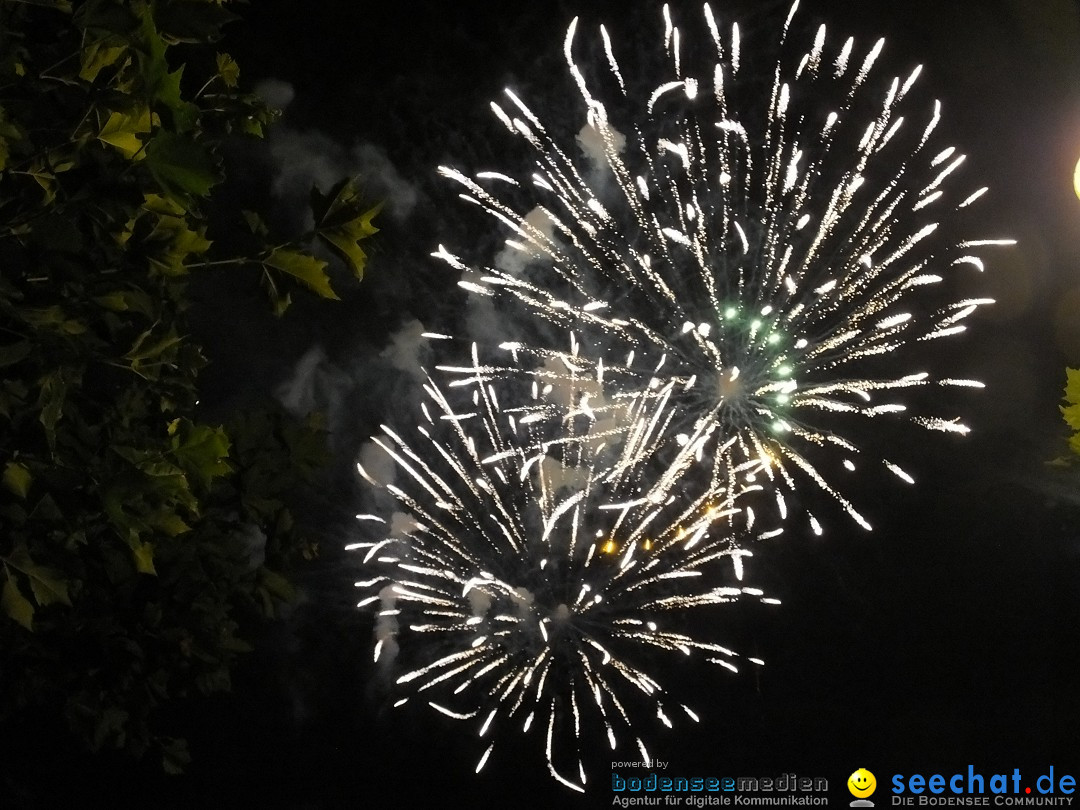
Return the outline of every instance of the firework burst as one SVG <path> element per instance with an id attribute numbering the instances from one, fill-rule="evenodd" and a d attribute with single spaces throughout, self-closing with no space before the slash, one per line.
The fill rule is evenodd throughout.
<path id="1" fill-rule="evenodd" d="M 574 57 L 577 21 L 571 25 L 563 48 L 586 124 L 577 137 L 588 157 L 576 161 L 521 99 L 507 89 L 508 105 L 491 104 L 500 121 L 529 147 L 534 161 L 524 179 L 487 171 L 472 178 L 445 166 L 440 172 L 464 186 L 463 198 L 480 206 L 512 233 L 506 244 L 520 259 L 475 269 L 441 246 L 435 255 L 468 275 L 460 284 L 477 295 L 512 301 L 558 327 L 576 330 L 613 387 L 667 393 L 680 446 L 700 446 L 706 435 L 732 468 L 757 459 L 773 481 L 780 515 L 787 512 L 784 494 L 807 480 L 828 493 L 865 529 L 871 526 L 831 481 L 832 471 L 858 455 L 851 420 L 898 413 L 929 430 L 964 433 L 969 429 L 953 417 L 907 415 L 900 393 L 921 386 L 982 387 L 975 380 L 942 378 L 902 366 L 911 345 L 964 332 L 964 321 L 990 299 L 940 295 L 950 276 L 984 269 L 979 249 L 1012 240 L 948 238 L 939 221 L 961 218 L 986 188 L 951 191 L 965 157 L 952 147 L 936 146 L 941 104 L 910 112 L 908 97 L 921 70 L 879 83 L 875 70 L 883 40 L 860 57 L 852 40 L 833 48 L 821 26 L 806 53 L 786 58 L 794 5 L 782 29 L 779 60 L 766 87 L 747 81 L 738 26 L 725 35 L 706 4 L 706 60 L 699 49 L 689 55 L 665 5 L 662 41 L 669 74 L 638 93 L 624 77 L 610 34 L 601 26 L 602 68 L 595 77 Z M 884 466 L 906 482 L 912 477 L 889 460 Z M 838 454 L 820 462 L 814 455 L 827 447 Z M 471 375 L 499 372 L 495 366 L 466 370 Z M 618 100 L 605 104 L 601 87 Z"/>
<path id="2" fill-rule="evenodd" d="M 409 443 L 388 426 L 373 441 L 374 457 L 392 461 L 396 482 L 362 465 L 360 474 L 392 497 L 380 514 L 358 515 L 364 526 L 376 528 L 373 540 L 353 544 L 373 575 L 357 584 L 364 596 L 359 604 L 376 608 L 376 660 L 393 669 L 397 706 L 420 699 L 448 717 L 474 722 L 484 741 L 496 739 L 503 728 L 542 735 L 550 774 L 564 785 L 583 791 L 586 774 L 580 743 L 586 726 L 604 734 L 613 750 L 626 743 L 648 761 L 646 730 L 683 716 L 697 721 L 695 713 L 670 694 L 649 671 L 656 654 L 693 655 L 735 671 L 736 653 L 686 627 L 686 612 L 750 597 L 774 603 L 741 583 L 744 552 L 728 540 L 727 522 L 738 510 L 737 495 L 714 480 L 696 496 L 683 492 L 679 475 L 650 475 L 646 484 L 636 461 L 662 425 L 662 418 L 645 410 L 663 397 L 597 407 L 575 415 L 553 400 L 560 385 L 580 386 L 572 368 L 503 407 L 491 382 L 473 382 L 467 408 L 454 408 L 447 394 L 430 383 L 418 442 Z M 605 419 L 616 413 L 634 423 L 630 430 L 608 430 Z M 476 770 L 485 765 L 495 743 L 486 742 Z"/>

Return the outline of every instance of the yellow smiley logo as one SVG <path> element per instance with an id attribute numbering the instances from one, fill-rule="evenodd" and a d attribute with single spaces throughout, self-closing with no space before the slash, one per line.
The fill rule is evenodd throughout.
<path id="1" fill-rule="evenodd" d="M 860 768 L 852 773 L 847 782 L 848 788 L 851 794 L 857 798 L 866 798 L 873 794 L 876 788 L 876 778 L 871 772 L 864 768 Z"/>

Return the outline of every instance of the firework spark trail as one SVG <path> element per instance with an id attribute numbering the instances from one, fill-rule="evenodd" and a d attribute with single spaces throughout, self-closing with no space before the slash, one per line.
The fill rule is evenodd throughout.
<path id="1" fill-rule="evenodd" d="M 895 394 L 924 385 L 981 387 L 980 382 L 895 370 L 907 345 L 961 333 L 968 318 L 990 299 L 960 298 L 928 312 L 926 291 L 956 273 L 984 268 L 978 249 L 1012 243 L 1004 239 L 950 241 L 938 221 L 957 216 L 986 191 L 949 191 L 964 158 L 952 147 L 933 147 L 941 104 L 926 113 L 902 115 L 921 68 L 884 84 L 884 93 L 871 87 L 883 39 L 860 59 L 850 38 L 838 50 L 828 45 L 824 25 L 802 58 L 775 64 L 767 105 L 740 103 L 745 90 L 738 27 L 726 39 L 708 5 L 705 13 L 712 53 L 708 66 L 695 73 L 666 5 L 663 44 L 671 75 L 640 94 L 629 89 L 607 30 L 600 32 L 605 51 L 594 82 L 574 57 L 577 20 L 569 28 L 563 51 L 588 123 L 581 136 L 602 145 L 601 167 L 578 164 L 519 97 L 506 89 L 508 105 L 491 104 L 498 119 L 535 154 L 527 181 L 494 171 L 470 177 L 450 167 L 439 171 L 464 187 L 463 198 L 478 205 L 512 233 L 506 244 L 531 263 L 524 272 L 486 266 L 460 282 L 474 294 L 516 302 L 558 327 L 578 331 L 597 363 L 601 354 L 612 387 L 656 392 L 673 390 L 655 381 L 675 384 L 670 400 L 685 445 L 705 436 L 726 447 L 733 467 L 750 458 L 764 462 L 784 514 L 784 494 L 806 479 L 828 493 L 862 526 L 870 526 L 809 456 L 826 446 L 841 452 L 846 466 L 859 451 L 841 420 L 848 415 L 869 418 L 907 411 Z M 908 419 L 929 430 L 966 433 L 957 419 L 915 416 Z M 434 255 L 460 271 L 472 269 L 442 245 Z M 605 105 L 595 87 L 607 82 L 619 102 Z M 784 54 L 796 3 L 782 28 L 780 52 Z M 903 481 L 912 477 L 889 459 L 883 465 Z M 511 366 L 496 364 L 469 374 L 497 374 Z M 517 353 L 544 349 L 516 346 Z"/>
<path id="2" fill-rule="evenodd" d="M 611 475 L 632 470 L 639 487 L 648 478 L 652 501 L 661 500 L 678 485 L 683 501 L 692 502 L 691 491 L 704 496 L 743 488 L 744 492 L 764 489 L 757 482 L 765 467 L 757 456 L 732 465 L 727 452 L 738 439 L 736 435 L 717 441 L 718 424 L 709 413 L 698 418 L 686 433 L 672 429 L 678 409 L 671 404 L 677 387 L 676 381 L 651 378 L 644 390 L 630 386 L 614 387 L 606 384 L 603 361 L 592 361 L 582 354 L 582 343 L 571 332 L 568 351 L 544 350 L 514 342 L 503 343 L 499 348 L 510 353 L 511 366 L 494 365 L 480 361 L 477 344 L 471 344 L 471 365 L 439 365 L 436 369 L 451 376 L 450 387 L 490 385 L 492 381 L 524 380 L 532 387 L 531 401 L 506 410 L 508 415 L 523 424 L 534 419 L 557 419 L 567 423 L 584 416 L 588 425 L 588 442 L 608 441 L 619 448 L 619 456 L 610 460 Z M 732 525 L 741 540 L 763 539 L 781 534 L 783 528 L 758 526 L 755 536 L 755 510 L 746 504 L 739 525 Z M 570 431 L 561 437 L 547 439 L 547 446 L 583 440 Z M 781 513 L 784 508 L 782 497 L 776 495 Z"/>
<path id="3" fill-rule="evenodd" d="M 674 482 L 645 484 L 640 467 L 625 464 L 640 452 L 618 443 L 647 441 L 654 415 L 639 410 L 634 430 L 603 435 L 591 421 L 583 431 L 536 388 L 526 401 L 503 407 L 490 380 L 445 392 L 429 382 L 419 442 L 411 443 L 386 425 L 373 441 L 397 466 L 399 482 L 380 482 L 363 466 L 360 475 L 393 494 L 395 513 L 357 515 L 376 537 L 353 545 L 374 575 L 356 584 L 364 595 L 359 605 L 376 607 L 376 660 L 400 655 L 408 669 L 395 680 L 404 704 L 415 696 L 449 717 L 476 722 L 485 741 L 505 726 L 545 734 L 547 766 L 552 776 L 566 786 L 583 791 L 586 777 L 580 745 L 583 725 L 596 726 L 614 750 L 625 740 L 648 761 L 644 730 L 647 716 L 669 727 L 674 713 L 698 720 L 647 671 L 654 651 L 702 656 L 706 661 L 734 670 L 735 652 L 680 627 L 687 609 L 720 605 L 744 596 L 775 602 L 741 583 L 743 557 L 750 555 L 729 541 L 726 522 L 738 511 L 738 492 L 687 494 Z M 494 742 L 484 749 L 476 770 L 488 761 Z M 466 397 L 465 409 L 451 405 L 455 393 Z M 722 583 L 727 565 L 734 573 L 729 585 Z M 576 761 L 572 772 L 559 765 Z"/>

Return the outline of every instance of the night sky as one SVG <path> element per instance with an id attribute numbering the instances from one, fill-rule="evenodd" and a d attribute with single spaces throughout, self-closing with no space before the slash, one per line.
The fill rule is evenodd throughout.
<path id="1" fill-rule="evenodd" d="M 876 528 L 865 533 L 828 504 L 810 503 L 829 521 L 821 539 L 794 530 L 755 549 L 751 580 L 784 603 L 771 609 L 747 605 L 724 613 L 733 647 L 766 660 L 764 668 L 734 675 L 709 667 L 669 670 L 703 720 L 652 733 L 652 751 L 678 775 L 825 775 L 834 806 L 851 800 L 842 784 L 856 767 L 868 767 L 883 784 L 895 773 L 952 773 L 973 765 L 984 772 L 1080 772 L 1080 476 L 1045 463 L 1067 451 L 1058 408 L 1067 365 L 1080 365 L 1080 202 L 1072 192 L 1073 167 L 1080 156 L 1080 4 L 1066 0 L 896 0 L 890 3 L 820 0 L 802 4 L 794 31 L 807 44 L 821 21 L 834 44 L 852 34 L 863 53 L 880 35 L 887 38 L 882 75 L 925 64 L 918 92 L 925 105 L 942 98 L 945 131 L 968 155 L 966 179 L 990 186 L 981 235 L 1015 237 L 1018 248 L 990 253 L 980 292 L 998 300 L 926 357 L 936 370 L 982 379 L 988 388 L 954 398 L 973 434 L 963 438 L 884 423 L 863 441 L 889 450 L 919 481 L 910 488 L 884 476 L 853 481 L 848 491 Z M 387 201 L 366 279 L 339 304 L 301 303 L 275 322 L 253 290 L 216 281 L 203 287 L 197 326 L 214 362 L 203 378 L 211 416 L 269 393 L 295 407 L 327 410 L 336 462 L 324 498 L 308 510 L 323 534 L 324 556 L 304 575 L 302 602 L 237 675 L 233 692 L 183 716 L 195 758 L 188 776 L 161 785 L 151 775 L 118 788 L 119 765 L 85 776 L 86 791 L 109 790 L 121 804 L 153 788 L 153 806 L 195 806 L 477 808 L 611 806 L 607 745 L 592 745 L 592 787 L 584 799 L 548 779 L 539 736 L 505 740 L 479 777 L 471 772 L 483 748 L 470 727 L 427 711 L 389 712 L 383 704 L 370 662 L 371 620 L 353 608 L 354 562 L 343 553 L 361 483 L 349 473 L 358 446 L 391 411 L 409 408 L 417 384 L 385 350 L 393 334 L 415 318 L 430 328 L 459 328 L 466 301 L 449 269 L 428 257 L 441 240 L 495 252 L 502 237 L 456 200 L 456 189 L 434 174 L 442 162 L 473 170 L 506 168 L 508 139 L 487 108 L 504 87 L 513 87 L 540 115 L 566 116 L 575 96 L 560 55 L 566 24 L 578 13 L 587 32 L 606 21 L 616 38 L 657 54 L 661 33 L 659 4 L 539 0 L 521 5 L 478 2 L 258 2 L 246 9 L 223 46 L 239 61 L 246 85 L 288 104 L 279 129 L 259 151 L 235 156 L 234 194 L 265 198 L 281 227 L 301 227 L 307 187 L 358 172 L 373 200 Z M 742 24 L 744 54 L 772 44 L 788 3 L 713 2 L 718 18 Z M 675 16 L 692 35 L 703 35 L 699 3 L 674 3 Z"/>

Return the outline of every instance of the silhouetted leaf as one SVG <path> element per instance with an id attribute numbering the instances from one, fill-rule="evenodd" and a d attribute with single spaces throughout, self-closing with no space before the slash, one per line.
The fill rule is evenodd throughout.
<path id="1" fill-rule="evenodd" d="M 234 88 L 237 86 L 239 77 L 239 67 L 229 54 L 225 53 L 218 53 L 216 56 L 216 64 L 219 76 L 227 87 Z"/>
<path id="2" fill-rule="evenodd" d="M 1064 398 L 1067 405 L 1060 408 L 1062 414 L 1067 424 L 1075 431 L 1080 431 L 1080 370 L 1066 369 L 1067 380 L 1064 392 Z"/>
<path id="3" fill-rule="evenodd" d="M 132 550 L 136 570 L 141 573 L 157 575 L 154 564 L 154 547 L 152 543 L 146 542 L 137 544 Z"/>
<path id="4" fill-rule="evenodd" d="M 338 296 L 330 286 L 329 278 L 325 271 L 327 263 L 307 254 L 287 248 L 275 248 L 263 262 L 265 265 L 285 273 L 299 280 L 323 298 L 337 300 Z"/>
<path id="5" fill-rule="evenodd" d="M 22 464 L 15 462 L 8 462 L 5 466 L 2 479 L 4 487 L 21 498 L 25 499 L 32 481 L 32 477 L 28 469 Z"/>
<path id="6" fill-rule="evenodd" d="M 56 426 L 61 417 L 67 390 L 67 383 L 63 370 L 57 370 L 47 375 L 42 382 L 38 403 L 40 410 L 39 420 L 45 430 L 50 447 L 55 449 L 56 433 Z"/>
<path id="7" fill-rule="evenodd" d="M 34 607 L 18 588 L 10 573 L 7 573 L 0 596 L 0 603 L 6 615 L 24 627 L 28 632 L 33 630 Z"/>
<path id="8" fill-rule="evenodd" d="M 356 279 L 362 279 L 367 257 L 359 242 L 378 232 L 371 222 L 382 206 L 364 207 L 357 183 L 353 180 L 344 180 L 333 187 L 328 195 L 323 195 L 314 188 L 312 192 L 312 208 L 316 223 L 315 233 L 344 260 Z"/>
<path id="9" fill-rule="evenodd" d="M 130 113 L 117 111 L 111 112 L 97 136 L 98 140 L 116 148 L 126 157 L 130 159 L 141 153 L 143 146 L 143 141 L 139 136 L 148 134 L 151 130 L 151 115 L 148 107 L 140 107 Z"/>
<path id="10" fill-rule="evenodd" d="M 186 419 L 178 419 L 169 424 L 169 433 L 171 437 L 172 453 L 186 473 L 200 482 L 204 488 L 209 488 L 213 478 L 228 474 L 231 469 L 226 459 L 229 455 L 230 445 L 229 439 L 222 429 L 201 425 L 196 425 Z"/>
<path id="11" fill-rule="evenodd" d="M 220 180 L 214 159 L 206 149 L 192 140 L 166 132 L 158 132 L 146 148 L 146 162 L 157 181 L 171 194 L 188 194 L 204 198 Z"/>

